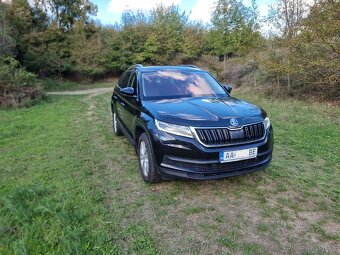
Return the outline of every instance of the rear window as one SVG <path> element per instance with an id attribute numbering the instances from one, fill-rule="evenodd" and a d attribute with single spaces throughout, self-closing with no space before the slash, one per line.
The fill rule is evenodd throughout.
<path id="1" fill-rule="evenodd" d="M 156 99 L 171 98 L 194 97 L 212 96 L 216 97 L 225 96 L 227 95 L 223 88 L 217 82 L 209 73 L 205 72 L 197 71 L 199 72 L 192 71 L 188 72 L 184 71 L 172 70 L 160 70 L 158 71 L 154 71 L 146 72 L 142 73 L 142 91 L 144 99 Z"/>

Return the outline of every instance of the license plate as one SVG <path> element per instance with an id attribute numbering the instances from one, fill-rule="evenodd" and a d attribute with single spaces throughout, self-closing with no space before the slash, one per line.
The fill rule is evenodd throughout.
<path id="1" fill-rule="evenodd" d="M 258 148 L 256 146 L 255 148 L 251 148 L 247 149 L 230 151 L 224 151 L 220 152 L 220 162 L 224 163 L 227 162 L 238 161 L 253 158 L 257 157 L 257 152 Z"/>

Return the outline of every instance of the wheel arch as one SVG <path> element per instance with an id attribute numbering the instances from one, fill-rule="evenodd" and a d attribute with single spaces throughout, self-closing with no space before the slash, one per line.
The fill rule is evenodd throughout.
<path id="1" fill-rule="evenodd" d="M 140 136 L 142 133 L 146 133 L 149 137 L 148 133 L 144 127 L 141 126 L 143 125 L 137 124 L 135 128 L 134 137 L 135 143 L 137 148 L 138 144 L 138 140 Z"/>
<path id="2" fill-rule="evenodd" d="M 138 144 L 138 140 L 140 135 L 145 132 L 152 144 L 152 138 L 151 140 L 150 134 L 148 130 L 148 124 L 149 126 L 151 121 L 152 123 L 152 118 L 146 114 L 142 113 L 140 117 L 134 119 L 134 138 L 133 136 L 136 145 Z"/>

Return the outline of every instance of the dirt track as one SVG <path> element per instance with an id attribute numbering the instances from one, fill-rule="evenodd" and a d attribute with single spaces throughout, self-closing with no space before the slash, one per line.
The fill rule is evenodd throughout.
<path id="1" fill-rule="evenodd" d="M 97 88 L 93 89 L 85 90 L 67 91 L 53 92 L 48 92 L 45 94 L 50 95 L 87 95 L 94 94 L 96 95 L 108 92 L 110 92 L 114 89 L 112 88 Z"/>

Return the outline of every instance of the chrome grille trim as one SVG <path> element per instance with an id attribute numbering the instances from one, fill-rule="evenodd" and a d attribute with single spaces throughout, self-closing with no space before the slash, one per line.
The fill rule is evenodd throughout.
<path id="1" fill-rule="evenodd" d="M 258 142 L 263 140 L 267 136 L 267 131 L 264 126 L 264 122 L 256 122 L 258 123 L 247 124 L 240 127 L 235 128 L 227 127 L 189 127 L 194 135 L 195 139 L 201 144 L 206 147 L 225 147 L 230 146 L 241 145 Z M 231 140 L 239 138 L 242 133 L 236 133 L 233 131 L 241 131 L 244 135 L 249 136 L 258 136 L 258 132 L 257 125 L 262 123 L 263 132 L 263 136 L 257 139 L 251 140 L 245 140 L 240 142 L 236 142 L 222 143 L 209 144 L 203 141 L 200 137 L 205 136 L 212 140 L 216 140 L 220 139 L 221 140 L 226 138 Z M 204 135 L 198 134 L 198 132 L 205 132 L 206 133 Z M 210 130 L 209 133 L 204 131 L 206 130 Z M 253 127 L 256 126 L 256 128 Z"/>

